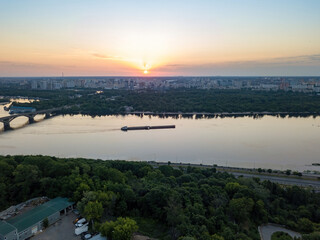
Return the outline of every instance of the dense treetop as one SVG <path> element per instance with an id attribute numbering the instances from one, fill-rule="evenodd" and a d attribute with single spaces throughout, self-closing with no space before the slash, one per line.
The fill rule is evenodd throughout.
<path id="1" fill-rule="evenodd" d="M 290 187 L 284 187 L 268 181 L 261 182 L 257 179 L 236 178 L 226 173 L 217 173 L 215 169 L 187 168 L 173 168 L 169 165 L 156 168 L 151 167 L 148 163 L 138 162 L 92 160 L 84 159 L 66 159 L 44 156 L 2 156 L 0 160 L 0 206 L 2 210 L 10 206 L 34 197 L 45 196 L 52 198 L 59 196 L 67 197 L 76 202 L 81 213 L 88 218 L 92 229 L 99 230 L 113 239 L 124 239 L 135 231 L 157 238 L 163 239 L 236 240 L 259 239 L 257 228 L 260 224 L 270 222 L 282 224 L 294 230 L 308 234 L 320 230 L 320 193 L 314 193 L 307 189 L 303 189 L 296 186 Z M 319 239 L 317 233 L 305 235 L 303 239 Z M 111 235 L 114 230 L 117 235 Z"/>
<path id="2" fill-rule="evenodd" d="M 126 113 L 129 106 L 132 111 L 150 111 L 155 113 L 174 112 L 188 113 L 193 112 L 219 113 L 224 112 L 264 112 L 264 111 L 276 113 L 277 112 L 302 113 L 307 112 L 311 114 L 319 114 L 320 110 L 320 96 L 302 93 L 278 91 L 274 92 L 243 90 L 217 90 L 187 89 L 173 89 L 165 91 L 144 90 L 140 91 L 116 90 L 105 90 L 101 93 L 96 91 L 83 89 L 75 90 L 43 91 L 6 89 L 0 88 L 0 95 L 10 96 L 15 95 L 43 98 L 38 102 L 34 102 L 30 104 L 19 104 L 36 107 L 38 110 L 64 106 L 71 106 L 63 112 L 73 114 L 77 113 L 95 115 L 120 114 Z"/>

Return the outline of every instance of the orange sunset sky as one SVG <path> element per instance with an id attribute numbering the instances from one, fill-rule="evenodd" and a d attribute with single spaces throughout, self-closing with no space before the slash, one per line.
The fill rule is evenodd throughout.
<path id="1" fill-rule="evenodd" d="M 271 0 L 267 1 L 239 0 L 220 1 L 216 0 L 174 0 L 152 1 L 140 0 L 136 1 L 124 0 L 115 1 L 101 0 L 67 0 L 28 0 L 24 1 L 14 0 L 1 0 L 0 5 L 0 76 L 61 76 L 62 72 L 67 76 L 121 76 L 215 75 L 320 75 L 320 1 L 316 0 Z"/>

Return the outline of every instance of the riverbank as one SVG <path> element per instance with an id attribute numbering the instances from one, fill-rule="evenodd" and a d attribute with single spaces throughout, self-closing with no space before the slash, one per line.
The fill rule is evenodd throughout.
<path id="1" fill-rule="evenodd" d="M 5 92 L 0 90 L 0 94 L 5 95 L 11 95 L 15 93 L 19 96 L 23 93 L 27 96 L 42 98 L 44 97 L 48 99 L 29 104 L 38 109 L 43 109 L 59 107 L 66 105 L 80 105 L 65 112 L 66 113 L 74 114 L 78 113 L 83 114 L 88 114 L 92 116 L 101 116 L 109 114 L 124 114 L 129 113 L 148 114 L 161 114 L 174 115 L 181 114 L 185 115 L 228 116 L 269 115 L 311 116 L 319 116 L 320 97 L 315 95 L 287 92 L 262 92 L 239 90 L 211 90 L 189 89 L 174 89 L 163 91 L 144 90 L 140 91 L 108 90 L 104 90 L 97 93 L 97 90 L 79 91 L 80 92 L 67 90 L 55 91 L 15 91 Z"/>
<path id="2" fill-rule="evenodd" d="M 197 118 L 206 117 L 243 117 L 247 116 L 251 117 L 256 116 L 271 116 L 288 117 L 286 116 L 293 117 L 303 117 L 316 116 L 320 116 L 320 112 L 271 112 L 267 111 L 257 112 L 217 112 L 213 113 L 207 112 L 163 112 L 141 111 L 133 111 L 131 112 L 126 112 L 126 114 L 143 115 L 166 116 L 170 116 L 193 117 Z"/>
<path id="3" fill-rule="evenodd" d="M 281 184 L 286 185 L 295 185 L 303 187 L 310 187 L 317 191 L 320 191 L 320 174 L 311 174 L 305 175 L 301 174 L 301 176 L 293 175 L 288 175 L 287 173 L 288 171 L 293 172 L 290 170 L 282 171 L 278 170 L 264 169 L 247 168 L 243 168 L 227 167 L 215 165 L 206 165 L 200 164 L 182 163 L 158 162 L 150 161 L 149 164 L 155 168 L 166 165 L 176 168 L 185 168 L 189 167 L 204 168 L 209 168 L 214 169 L 218 172 L 226 172 L 234 175 L 237 177 L 259 178 L 262 180 L 267 180 Z"/>
<path id="4" fill-rule="evenodd" d="M 256 174 L 268 176 L 275 176 L 289 178 L 301 179 L 310 180 L 320 180 L 320 174 L 304 173 L 290 170 L 290 169 L 284 171 L 272 169 L 250 168 L 229 167 L 225 166 L 219 166 L 215 164 L 213 165 L 202 164 L 184 163 L 159 162 L 152 161 L 148 161 L 148 163 L 154 166 L 157 165 L 168 165 L 174 167 L 187 167 L 210 168 L 216 168 L 218 172 L 219 171 L 231 172 Z M 296 175 L 294 174 L 301 173 L 303 175 Z M 291 172 L 289 173 L 291 174 L 287 174 L 287 171 Z"/>

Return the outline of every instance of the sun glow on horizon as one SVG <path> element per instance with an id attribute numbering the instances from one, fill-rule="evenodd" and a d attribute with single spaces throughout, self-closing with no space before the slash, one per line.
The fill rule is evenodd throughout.
<path id="1" fill-rule="evenodd" d="M 182 0 L 170 1 L 125 1 L 70 1 L 56 0 L 57 4 L 49 4 L 37 0 L 24 1 L 12 0 L 10 1 L 1 1 L 1 8 L 6 10 L 0 17 L 1 36 L 0 41 L 0 77 L 13 76 L 59 76 L 63 72 L 69 76 L 151 76 L 240 75 L 248 76 L 267 75 L 320 75 L 320 16 L 317 11 L 320 7 L 320 1 L 314 0 L 307 1 L 291 0 L 289 8 L 286 1 L 271 0 L 253 4 L 251 0 L 245 0 L 240 4 L 238 0 L 231 0 L 232 4 L 217 0 L 205 0 L 201 5 L 196 1 L 191 1 L 186 4 Z"/>
<path id="2" fill-rule="evenodd" d="M 145 75 L 149 73 L 149 69 L 151 68 L 150 64 L 146 63 L 144 63 L 143 66 L 143 72 Z"/>

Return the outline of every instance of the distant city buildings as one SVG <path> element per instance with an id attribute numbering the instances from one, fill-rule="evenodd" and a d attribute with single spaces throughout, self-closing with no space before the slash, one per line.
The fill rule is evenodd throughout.
<path id="1" fill-rule="evenodd" d="M 80 88 L 105 89 L 141 90 L 145 89 L 160 90 L 183 88 L 208 89 L 245 89 L 269 91 L 279 91 L 277 90 L 310 93 L 315 93 L 320 94 L 320 77 L 216 77 L 211 77 L 96 77 L 42 78 L 0 78 L 0 83 L 5 84 L 14 84 L 19 87 L 32 89 L 35 90 L 54 90 Z"/>

